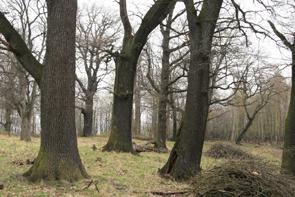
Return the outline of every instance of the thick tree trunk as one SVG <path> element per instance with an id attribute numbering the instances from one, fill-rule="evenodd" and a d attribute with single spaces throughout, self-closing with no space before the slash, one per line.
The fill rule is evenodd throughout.
<path id="1" fill-rule="evenodd" d="M 92 135 L 93 127 L 93 97 L 87 97 L 86 102 L 85 108 L 82 112 L 83 114 L 84 120 L 83 135 L 81 136 L 85 137 L 88 137 Z"/>
<path id="2" fill-rule="evenodd" d="M 186 179 L 195 175 L 201 170 L 200 166 L 203 147 L 209 105 L 208 102 L 209 76 L 209 68 L 210 58 L 206 52 L 203 57 L 201 52 L 196 56 L 192 56 L 188 79 L 188 92 L 183 122 L 183 126 L 180 132 L 176 142 L 171 152 L 168 160 L 164 167 L 159 171 L 163 174 L 169 174 L 177 180 Z"/>
<path id="3" fill-rule="evenodd" d="M 30 180 L 35 181 L 42 179 L 51 180 L 61 180 L 74 181 L 88 176 L 81 161 L 77 146 L 77 139 L 75 125 L 75 28 L 77 0 L 52 0 L 47 2 L 48 14 L 48 23 L 47 42 L 45 64 L 43 71 L 41 83 L 41 123 L 42 127 L 41 138 L 41 144 L 38 156 L 30 170 L 25 174 Z"/>
<path id="4" fill-rule="evenodd" d="M 32 129 L 31 125 L 32 123 L 32 112 L 28 111 L 22 114 L 21 121 L 21 134 L 20 139 L 27 142 L 31 141 L 31 135 Z"/>
<path id="5" fill-rule="evenodd" d="M 134 81 L 138 57 L 138 55 L 132 53 L 128 47 L 132 47 L 131 44 L 133 40 L 132 39 L 124 43 L 122 54 L 124 54 L 124 57 L 120 56 L 117 61 L 116 66 L 116 75 L 114 87 L 113 109 L 112 112 L 111 133 L 107 143 L 102 150 L 106 151 L 131 152 L 133 152 L 132 141 L 132 131 L 131 133 L 132 115 L 133 95 Z"/>
<path id="6" fill-rule="evenodd" d="M 210 56 L 213 36 L 216 23 L 219 16 L 220 9 L 223 1 L 221 0 L 208 0 L 203 2 L 202 9 L 198 17 L 192 0 L 185 1 L 190 32 L 190 39 L 191 43 L 190 50 L 190 63 L 188 75 L 188 84 L 187 97 L 183 121 L 179 135 L 169 157 L 168 161 L 160 171 L 161 174 L 168 175 L 178 180 L 183 180 L 188 179 L 196 175 L 201 169 L 200 165 L 207 122 L 209 103 L 209 84 L 210 62 Z"/>
<path id="7" fill-rule="evenodd" d="M 120 14 L 124 29 L 124 38 L 121 52 L 116 59 L 116 74 L 114 88 L 114 94 L 112 114 L 111 133 L 107 144 L 105 145 L 104 150 L 109 151 L 129 152 L 133 152 L 132 141 L 132 133 L 131 129 L 132 117 L 133 94 L 134 80 L 136 72 L 138 59 L 143 48 L 147 41 L 149 35 L 162 21 L 168 14 L 169 11 L 176 1 L 172 0 L 160 0 L 156 1 L 143 18 L 142 23 L 135 34 L 133 35 L 132 29 L 127 12 L 126 0 L 120 0 Z"/>
<path id="8" fill-rule="evenodd" d="M 290 175 L 295 176 L 295 48 L 292 52 L 292 85 L 290 101 L 289 109 L 285 125 L 284 148 L 283 151 L 282 163 L 281 170 L 282 173 Z"/>

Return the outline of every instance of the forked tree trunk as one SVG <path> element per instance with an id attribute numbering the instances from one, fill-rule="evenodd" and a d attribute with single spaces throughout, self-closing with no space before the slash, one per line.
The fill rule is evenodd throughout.
<path id="1" fill-rule="evenodd" d="M 241 142 L 243 138 L 252 124 L 254 120 L 254 118 L 250 118 L 252 119 L 249 119 L 246 125 L 238 135 L 238 137 L 237 137 L 235 142 L 237 145 L 241 144 Z"/>
<path id="2" fill-rule="evenodd" d="M 92 135 L 93 127 L 93 98 L 88 98 L 87 96 L 85 109 L 82 110 L 83 115 L 84 119 L 83 133 L 82 136 L 84 137 L 88 137 Z"/>
<path id="3" fill-rule="evenodd" d="M 216 23 L 219 16 L 220 9 L 223 1 L 221 0 L 205 0 L 203 3 L 202 9 L 198 17 L 192 0 L 185 1 L 189 24 L 191 45 L 190 48 L 190 56 L 191 54 L 188 76 L 188 86 L 187 97 L 183 121 L 183 125 L 178 136 L 175 144 L 170 154 L 168 161 L 160 171 L 161 174 L 169 175 L 177 180 L 184 180 L 196 175 L 201 169 L 200 165 L 206 128 L 209 105 L 209 81 L 210 59 L 210 55 L 213 35 Z"/>
<path id="4" fill-rule="evenodd" d="M 168 14 L 171 6 L 175 4 L 175 0 L 161 0 L 155 1 L 154 5 L 152 6 L 144 17 L 140 26 L 135 34 L 133 35 L 132 29 L 127 12 L 126 0 L 120 0 L 120 14 L 124 29 L 124 38 L 121 52 L 116 59 L 116 72 L 114 88 L 114 92 L 111 127 L 111 133 L 108 142 L 103 149 L 106 151 L 133 152 L 132 141 L 132 132 L 131 130 L 132 116 L 133 94 L 134 80 L 136 72 L 138 59 L 143 48 L 147 41 L 149 35 L 162 21 Z"/>
<path id="5" fill-rule="evenodd" d="M 28 142 L 31 141 L 32 123 L 32 112 L 30 111 L 26 111 L 28 112 L 24 112 L 21 117 L 21 137 L 20 135 L 21 140 Z"/>
<path id="6" fill-rule="evenodd" d="M 41 125 L 42 129 L 41 136 L 41 144 L 39 152 L 34 164 L 29 171 L 23 174 L 33 181 L 42 179 L 51 180 L 61 180 L 74 181 L 88 176 L 82 164 L 77 147 L 77 139 L 75 125 L 75 33 L 76 27 L 75 27 L 77 4 L 77 0 L 52 0 L 47 2 L 48 16 L 47 45 L 46 50 L 45 65 L 43 69 L 41 84 Z"/>
<path id="7" fill-rule="evenodd" d="M 285 126 L 284 147 L 282 161 L 281 172 L 288 175 L 295 176 L 295 46 L 292 52 L 292 84 L 290 102 L 289 108 L 285 125 Z"/>

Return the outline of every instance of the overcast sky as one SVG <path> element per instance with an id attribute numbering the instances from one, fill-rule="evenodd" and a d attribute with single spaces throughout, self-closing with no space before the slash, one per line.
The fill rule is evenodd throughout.
<path id="1" fill-rule="evenodd" d="M 264 56 L 268 57 L 268 61 L 272 63 L 288 63 L 290 59 L 290 54 L 283 49 L 279 49 L 274 42 L 269 39 L 262 38 L 258 39 L 253 33 L 250 37 L 251 41 L 254 46 L 259 46 Z M 114 0 L 78 0 L 79 6 L 81 7 L 86 6 L 90 6 L 94 4 L 99 5 L 97 6 L 102 6 L 118 15 L 119 14 L 118 5 Z M 144 13 L 152 3 L 152 0 L 127 0 L 128 11 L 131 15 L 134 13 Z M 257 5 L 253 5 L 253 1 L 240 1 L 243 2 L 242 7 L 245 9 L 253 9 L 257 8 Z M 262 13 L 261 14 L 263 18 L 257 16 L 257 21 L 262 24 L 264 23 L 267 27 L 266 21 L 270 19 L 266 14 Z M 283 72 L 287 76 L 290 74 L 288 69 Z M 179 2 L 179 6 L 183 6 Z M 131 19 L 132 21 L 132 16 Z"/>

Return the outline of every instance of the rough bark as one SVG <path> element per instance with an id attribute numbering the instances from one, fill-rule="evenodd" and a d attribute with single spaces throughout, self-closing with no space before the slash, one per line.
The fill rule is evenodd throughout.
<path id="1" fill-rule="evenodd" d="M 172 6 L 176 2 L 173 0 L 157 0 L 144 17 L 138 31 L 133 35 L 131 26 L 128 17 L 126 5 L 126 0 L 120 0 L 120 14 L 124 29 L 124 36 L 122 50 L 116 59 L 116 73 L 114 87 L 114 93 L 112 114 L 111 131 L 109 139 L 107 143 L 104 147 L 104 151 L 133 152 L 132 141 L 132 133 L 131 128 L 134 82 L 139 56 L 147 40 L 148 36 L 161 22 L 167 15 Z"/>
<path id="2" fill-rule="evenodd" d="M 77 141 L 75 125 L 75 28 L 77 1 L 69 0 L 53 0 L 47 1 L 48 15 L 48 25 L 46 54 L 41 83 L 41 126 L 42 130 L 41 135 L 41 144 L 39 152 L 34 164 L 29 171 L 23 175 L 34 181 L 42 179 L 51 180 L 60 180 L 75 181 L 84 177 L 88 177 L 80 158 L 77 146 Z"/>
<path id="3" fill-rule="evenodd" d="M 202 9 L 198 17 L 194 6 L 194 2 L 190 0 L 185 2 L 186 6 L 188 20 L 189 24 L 190 46 L 190 63 L 188 77 L 188 85 L 187 98 L 183 121 L 183 125 L 175 144 L 170 154 L 168 161 L 160 171 L 161 174 L 168 175 L 178 180 L 182 180 L 190 178 L 195 175 L 201 170 L 200 166 L 207 120 L 209 104 L 209 81 L 210 59 L 210 55 L 214 31 L 223 0 L 207 0 L 203 2 Z"/>

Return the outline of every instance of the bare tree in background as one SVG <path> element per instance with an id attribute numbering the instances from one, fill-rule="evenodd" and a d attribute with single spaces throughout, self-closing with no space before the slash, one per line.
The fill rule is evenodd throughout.
<path id="1" fill-rule="evenodd" d="M 87 137 L 93 135 L 93 100 L 98 88 L 99 83 L 114 69 L 109 68 L 109 62 L 111 58 L 109 54 L 113 49 L 115 43 L 118 38 L 118 34 L 119 30 L 116 18 L 100 8 L 93 6 L 92 7 L 82 11 L 78 14 L 77 31 L 77 35 L 76 46 L 78 50 L 77 56 L 78 58 L 78 63 L 83 64 L 83 71 L 86 72 L 87 79 L 86 80 L 86 85 L 83 81 L 83 79 L 76 74 L 76 80 L 83 94 L 80 99 L 84 102 L 84 106 L 80 108 L 84 118 L 84 124 L 82 136 Z"/>
<path id="2" fill-rule="evenodd" d="M 29 50 L 33 52 L 39 62 L 43 57 L 45 47 L 46 17 L 46 13 L 45 4 L 40 1 L 13 0 L 7 3 L 7 7 L 10 11 L 10 15 L 15 19 L 13 20 L 19 21 L 15 25 L 24 41 L 27 43 Z M 6 99 L 7 101 L 7 105 L 11 107 L 16 110 L 21 119 L 21 133 L 20 131 L 21 140 L 30 141 L 31 139 L 33 111 L 34 109 L 36 99 L 38 95 L 37 93 L 38 89 L 37 84 L 27 71 L 19 64 L 15 58 L 9 55 L 7 57 L 11 63 L 8 69 L 14 73 L 9 72 L 6 74 L 16 76 L 10 82 L 10 98 Z M 36 46 L 36 42 L 41 43 Z"/>
<path id="3" fill-rule="evenodd" d="M 243 138 L 249 129 L 252 125 L 258 113 L 270 102 L 272 97 L 280 93 L 275 91 L 273 87 L 274 85 L 271 81 L 272 77 L 271 73 L 267 72 L 268 68 L 259 66 L 253 67 L 247 67 L 247 73 L 245 77 L 243 77 L 243 81 L 241 82 L 239 90 L 235 96 L 234 99 L 228 102 L 230 106 L 231 105 L 236 106 L 243 108 L 247 120 L 244 126 L 240 131 L 235 141 L 236 144 L 240 144 Z M 233 100 L 238 101 L 238 103 L 234 103 Z M 253 64 L 253 62 L 249 62 L 249 64 Z M 284 91 L 286 90 L 281 90 Z"/>
<path id="4" fill-rule="evenodd" d="M 0 12 L 0 32 L 5 38 L 2 42 L 7 50 L 11 51 L 22 65 L 32 76 L 36 81 L 40 87 L 41 93 L 41 125 L 42 129 L 41 136 L 41 144 L 39 152 L 33 166 L 24 175 L 34 182 L 42 179 L 51 180 L 61 180 L 74 181 L 88 176 L 82 163 L 78 152 L 76 131 L 75 124 L 75 41 L 76 23 L 77 1 L 73 0 L 47 0 L 47 33 L 45 62 L 44 65 L 39 62 L 20 35 L 8 20 L 3 12 Z"/>
<path id="5" fill-rule="evenodd" d="M 162 53 L 159 61 L 161 62 L 161 69 L 160 73 L 159 80 L 155 80 L 151 73 L 152 73 L 151 69 L 155 69 L 152 64 L 154 63 L 153 58 L 157 57 L 156 53 L 152 53 L 152 49 L 146 49 L 147 63 L 148 69 L 147 74 L 147 78 L 152 87 L 156 93 L 158 97 L 159 101 L 158 112 L 158 121 L 157 128 L 155 132 L 155 149 L 160 152 L 167 152 L 166 140 L 168 131 L 167 127 L 168 123 L 168 106 L 170 105 L 174 110 L 174 117 L 176 112 L 175 105 L 172 94 L 178 91 L 172 87 L 182 78 L 187 76 L 186 70 L 182 68 L 188 62 L 187 58 L 188 54 L 186 35 L 185 29 L 185 25 L 183 24 L 178 25 L 178 28 L 172 26 L 175 22 L 184 12 L 183 10 L 178 13 L 174 14 L 174 9 L 171 9 L 166 20 L 160 25 L 160 31 L 162 36 L 162 40 L 161 47 Z M 179 29 L 177 32 L 173 31 L 174 29 Z"/>

